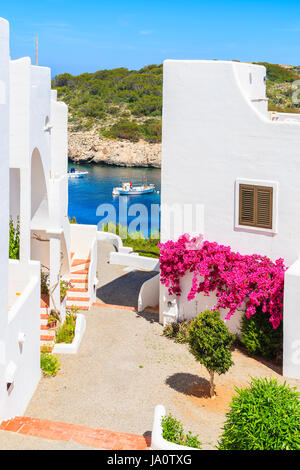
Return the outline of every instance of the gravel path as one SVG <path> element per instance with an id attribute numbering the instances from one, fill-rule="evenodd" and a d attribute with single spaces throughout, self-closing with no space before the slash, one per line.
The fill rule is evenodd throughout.
<path id="1" fill-rule="evenodd" d="M 194 360 L 185 345 L 176 344 L 162 336 L 162 327 L 157 321 L 156 315 L 148 313 L 141 316 L 132 311 L 96 307 L 87 313 L 87 329 L 77 356 L 60 355 L 61 368 L 56 378 L 43 378 L 26 412 L 28 416 L 83 425 L 115 431 L 138 434 L 148 434 L 152 427 L 154 407 L 158 404 L 164 404 L 168 410 L 182 420 L 186 430 L 190 430 L 198 434 L 206 449 L 211 449 L 216 444 L 228 405 L 234 389 L 234 385 L 245 386 L 250 376 L 277 376 L 281 382 L 283 378 L 270 368 L 244 355 L 238 351 L 234 352 L 235 365 L 225 376 L 216 378 L 218 396 L 214 401 L 206 398 L 202 388 L 207 386 L 208 375 L 205 369 Z M 290 383 L 300 386 L 300 382 L 290 380 Z"/>
<path id="2" fill-rule="evenodd" d="M 140 315 L 133 311 L 101 307 L 94 307 L 86 314 L 87 328 L 77 356 L 60 355 L 61 367 L 56 378 L 42 378 L 26 412 L 27 416 L 128 433 L 149 435 L 152 428 L 154 407 L 158 404 L 164 404 L 166 409 L 183 422 L 186 431 L 191 431 L 199 435 L 205 449 L 215 448 L 235 386 L 245 387 L 252 376 L 272 376 L 283 382 L 284 378 L 268 364 L 264 364 L 246 356 L 239 351 L 234 351 L 233 356 L 235 364 L 225 376 L 216 377 L 216 385 L 217 397 L 213 400 L 207 397 L 208 383 L 209 376 L 204 367 L 197 363 L 189 352 L 186 345 L 177 344 L 162 336 L 163 328 L 158 322 L 158 314 L 148 312 Z M 111 266 L 107 262 L 111 246 L 101 242 L 99 249 L 98 275 L 99 281 L 98 298 L 104 303 L 136 306 L 140 281 L 154 274 L 141 271 L 126 272 L 122 266 Z M 300 391 L 300 381 L 288 380 L 290 384 L 297 386 Z"/>

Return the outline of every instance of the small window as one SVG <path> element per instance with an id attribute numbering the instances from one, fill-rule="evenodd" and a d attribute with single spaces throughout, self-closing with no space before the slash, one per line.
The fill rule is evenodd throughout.
<path id="1" fill-rule="evenodd" d="M 239 189 L 239 225 L 270 229 L 273 227 L 273 187 L 240 184 Z"/>

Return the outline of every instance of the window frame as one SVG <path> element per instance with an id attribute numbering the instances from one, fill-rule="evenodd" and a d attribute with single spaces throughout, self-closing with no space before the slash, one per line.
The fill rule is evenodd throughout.
<path id="1" fill-rule="evenodd" d="M 258 232 L 262 232 L 274 234 L 278 233 L 277 222 L 278 224 L 278 183 L 273 181 L 259 180 L 243 179 L 239 178 L 236 180 L 235 201 L 235 230 L 246 231 Z M 270 188 L 270 191 L 272 188 L 272 205 L 271 209 L 272 213 L 272 228 L 268 227 L 256 226 L 255 224 L 251 225 L 241 224 L 240 221 L 240 194 L 241 186 L 248 186 L 257 188 L 254 194 L 256 200 L 257 189 L 261 188 L 264 189 Z M 257 212 L 257 205 L 254 209 L 255 215 Z"/>

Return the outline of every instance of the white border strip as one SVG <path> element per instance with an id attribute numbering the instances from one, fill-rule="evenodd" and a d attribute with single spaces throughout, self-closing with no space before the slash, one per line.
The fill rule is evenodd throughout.
<path id="1" fill-rule="evenodd" d="M 86 319 L 84 315 L 82 314 L 78 314 L 77 317 L 75 329 L 75 336 L 73 342 L 70 344 L 62 343 L 56 343 L 53 349 L 53 353 L 64 354 L 76 354 L 78 350 L 86 328 Z"/>
<path id="2" fill-rule="evenodd" d="M 166 411 L 163 405 L 157 405 L 154 412 L 154 419 L 152 431 L 151 444 L 151 449 L 154 450 L 182 450 L 180 451 L 187 450 L 199 450 L 201 449 L 192 448 L 185 446 L 172 443 L 168 441 L 163 438 L 163 431 L 161 422 L 162 418 L 166 415 Z"/>

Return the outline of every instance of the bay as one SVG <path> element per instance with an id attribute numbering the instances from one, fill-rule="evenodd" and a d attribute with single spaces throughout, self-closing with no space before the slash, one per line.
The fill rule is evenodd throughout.
<path id="1" fill-rule="evenodd" d="M 88 171 L 87 175 L 81 178 L 69 178 L 69 200 L 68 213 L 70 218 L 76 217 L 77 223 L 98 225 L 98 228 L 101 230 L 103 222 L 119 223 L 123 226 L 128 226 L 128 232 L 133 232 L 137 230 L 141 230 L 145 238 L 149 237 L 151 232 L 158 232 L 160 225 L 160 201 L 161 179 L 161 170 L 153 168 L 139 168 L 117 167 L 98 164 L 81 164 L 75 165 L 69 162 L 69 169 L 73 167 L 77 170 Z M 112 196 L 113 188 L 120 185 L 120 182 L 125 180 L 134 182 L 139 182 L 146 177 L 148 183 L 153 183 L 155 186 L 155 192 L 151 194 L 128 196 Z"/>

